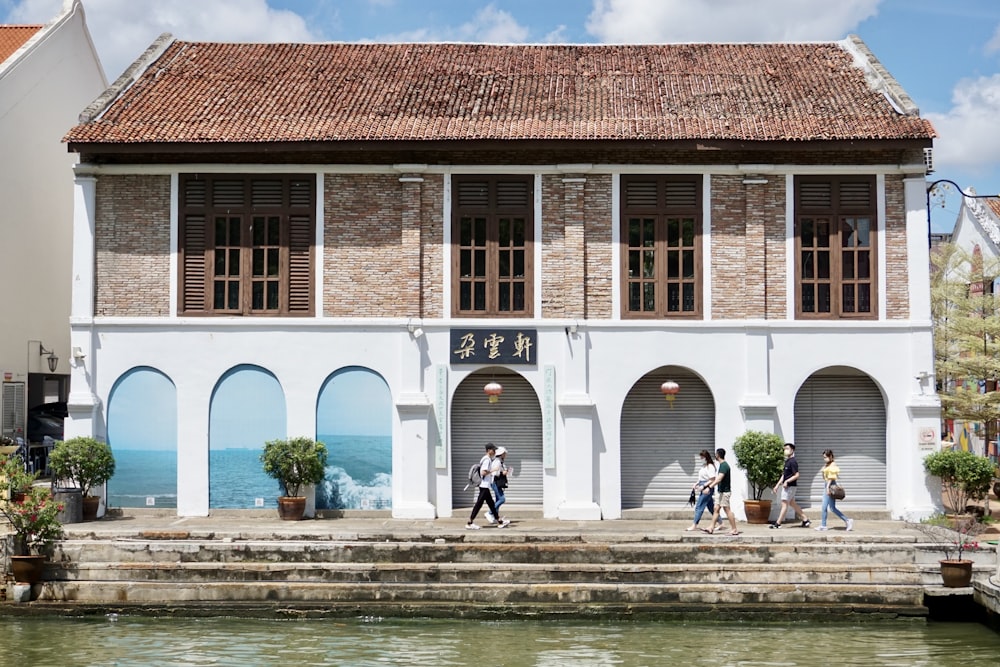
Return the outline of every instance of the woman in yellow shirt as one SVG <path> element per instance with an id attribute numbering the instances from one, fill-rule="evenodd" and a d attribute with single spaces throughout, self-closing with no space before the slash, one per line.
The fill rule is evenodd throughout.
<path id="1" fill-rule="evenodd" d="M 836 483 L 840 471 L 835 462 L 835 458 L 832 450 L 828 449 L 823 451 L 823 456 L 825 464 L 821 471 L 825 483 L 821 509 L 821 524 L 815 530 L 822 531 L 827 531 L 827 519 L 828 509 L 832 509 L 835 514 L 846 523 L 846 531 L 853 531 L 853 520 L 845 516 L 836 506 L 836 499 L 830 495 L 831 485 Z"/>

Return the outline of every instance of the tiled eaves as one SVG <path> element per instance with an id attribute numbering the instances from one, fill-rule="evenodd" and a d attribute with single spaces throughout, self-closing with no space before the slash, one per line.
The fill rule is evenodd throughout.
<path id="1" fill-rule="evenodd" d="M 36 34 L 40 30 L 45 26 L 39 25 L 0 25 L 0 64 L 3 63 L 16 52 Z"/>
<path id="2" fill-rule="evenodd" d="M 228 44 L 179 41 L 167 44 L 138 76 L 85 115 L 65 139 L 74 144 L 311 142 L 485 140 L 640 140 L 828 141 L 933 138 L 930 122 L 896 108 L 869 81 L 871 73 L 856 64 L 858 53 L 839 43 L 622 45 L 614 46 L 442 44 Z"/>

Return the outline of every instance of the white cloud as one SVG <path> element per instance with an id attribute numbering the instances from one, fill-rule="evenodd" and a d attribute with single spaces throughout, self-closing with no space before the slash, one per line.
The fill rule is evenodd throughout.
<path id="1" fill-rule="evenodd" d="M 528 28 L 522 25 L 509 13 L 498 9 L 492 3 L 477 12 L 471 20 L 458 26 L 441 26 L 433 28 L 425 28 L 377 37 L 378 41 L 399 42 L 476 42 L 500 44 L 505 43 L 523 43 L 528 39 L 530 32 Z"/>
<path id="2" fill-rule="evenodd" d="M 838 40 L 842 38 L 864 20 L 876 14 L 878 5 L 883 0 L 839 0 L 835 2 L 806 2 L 802 0 L 644 0 L 594 0 L 594 8 L 587 21 L 587 31 L 603 42 L 616 43 L 786 41 Z"/>
<path id="3" fill-rule="evenodd" d="M 87 0 L 84 4 L 88 25 L 109 79 L 113 80 L 123 71 L 163 32 L 171 32 L 179 39 L 195 41 L 303 42 L 319 40 L 302 17 L 292 12 L 268 7 L 266 0 L 160 0 L 154 1 L 118 0 Z M 10 22 L 48 22 L 60 13 L 63 0 L 23 0 L 14 4 L 8 18 Z"/>
<path id="4" fill-rule="evenodd" d="M 945 114 L 929 113 L 924 114 L 934 125 L 939 135 L 935 142 L 935 167 L 939 172 L 948 169 L 967 170 L 972 173 L 983 173 L 996 167 L 996 159 L 1000 152 L 1000 125 L 995 121 L 1000 115 L 1000 73 L 987 77 L 960 80 L 954 89 L 952 96 L 953 107 Z"/>
<path id="5" fill-rule="evenodd" d="M 984 47 L 984 54 L 991 54 L 1000 51 L 1000 25 L 998 25 L 991 38 Z"/>

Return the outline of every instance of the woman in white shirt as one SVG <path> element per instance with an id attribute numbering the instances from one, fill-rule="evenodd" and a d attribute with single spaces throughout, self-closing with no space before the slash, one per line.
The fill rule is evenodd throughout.
<path id="1" fill-rule="evenodd" d="M 710 518 L 714 513 L 713 489 L 707 485 L 717 476 L 717 470 L 711 453 L 705 449 L 698 453 L 701 465 L 699 470 L 697 480 L 693 487 L 697 500 L 692 525 L 684 530 L 693 531 L 698 529 L 698 524 L 703 514 L 707 508 Z"/>

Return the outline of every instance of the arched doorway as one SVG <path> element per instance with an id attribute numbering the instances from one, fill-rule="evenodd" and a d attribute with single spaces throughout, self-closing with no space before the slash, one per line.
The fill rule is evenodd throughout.
<path id="1" fill-rule="evenodd" d="M 392 399 L 388 385 L 378 373 L 362 367 L 348 367 L 339 370 L 328 378 L 321 389 L 317 402 L 317 440 L 325 443 L 328 450 L 328 465 L 325 478 L 316 491 L 316 509 L 390 509 L 392 505 Z"/>
<path id="2" fill-rule="evenodd" d="M 849 493 L 843 503 L 858 506 L 886 507 L 887 469 L 886 411 L 883 395 L 875 383 L 864 373 L 848 367 L 831 367 L 812 374 L 798 391 L 794 404 L 796 457 L 800 466 L 799 499 L 818 506 L 821 502 L 824 485 L 819 471 L 823 467 L 822 450 L 833 450 L 841 473 L 840 477 Z"/>
<path id="3" fill-rule="evenodd" d="M 505 460 L 513 469 L 506 495 L 508 505 L 541 506 L 543 501 L 542 417 L 539 400 L 530 384 L 518 374 L 503 368 L 481 370 L 469 376 L 457 387 L 452 401 L 451 422 L 451 463 L 453 508 L 468 508 L 473 504 L 477 492 L 472 489 L 465 490 L 468 469 L 481 459 L 488 441 L 511 450 Z M 503 394 L 496 403 L 490 403 L 482 389 L 492 379 L 503 385 Z"/>
<path id="4" fill-rule="evenodd" d="M 623 404 L 621 420 L 621 489 L 623 509 L 650 508 L 680 508 L 686 504 L 696 469 L 695 460 L 699 451 L 705 449 L 715 452 L 715 409 L 713 396 L 704 381 L 690 370 L 676 366 L 666 366 L 649 373 L 637 381 L 628 393 Z M 680 390 L 671 407 L 660 390 L 661 383 L 671 380 L 679 384 Z"/>
<path id="5" fill-rule="evenodd" d="M 264 474 L 259 458 L 265 442 L 286 437 L 286 410 L 284 393 L 276 377 L 265 369 L 251 365 L 241 365 L 232 369 L 222 376 L 212 395 L 209 418 L 209 475 L 210 507 L 241 509 L 259 507 L 277 507 L 276 499 L 281 492 L 278 482 Z"/>
<path id="6" fill-rule="evenodd" d="M 113 449 L 116 467 L 115 474 L 108 483 L 108 506 L 171 508 L 177 508 L 177 400 L 175 384 L 165 375 L 156 369 L 148 367 L 138 367 L 128 371 L 117 380 L 109 395 L 108 408 L 108 442 Z"/>

